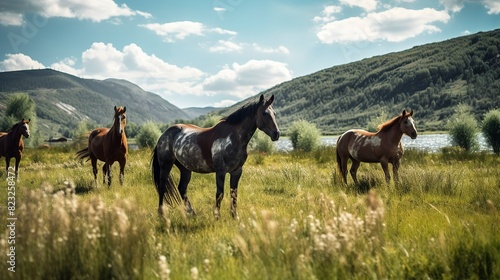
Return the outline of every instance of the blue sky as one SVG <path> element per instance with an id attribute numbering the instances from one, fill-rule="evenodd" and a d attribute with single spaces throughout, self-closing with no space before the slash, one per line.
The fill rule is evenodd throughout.
<path id="1" fill-rule="evenodd" d="M 299 1 L 272 0 L 239 0 L 191 1 L 150 0 L 146 1 L 90 0 L 81 1 L 61 0 L 0 0 L 0 71 L 50 68 L 85 78 L 103 79 L 110 78 L 126 79 L 147 90 L 158 94 L 178 107 L 228 106 L 280 83 L 327 68 L 371 57 L 477 32 L 494 30 L 500 27 L 500 0 L 442 0 L 438 1 L 404 0 L 385 1 L 371 0 Z"/>

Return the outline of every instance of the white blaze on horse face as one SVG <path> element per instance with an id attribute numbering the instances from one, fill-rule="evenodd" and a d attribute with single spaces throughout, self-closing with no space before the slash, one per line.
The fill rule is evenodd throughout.
<path id="1" fill-rule="evenodd" d="M 23 124 L 23 125 L 25 128 L 25 132 L 24 136 L 27 138 L 30 136 L 29 125 L 26 123 Z"/>

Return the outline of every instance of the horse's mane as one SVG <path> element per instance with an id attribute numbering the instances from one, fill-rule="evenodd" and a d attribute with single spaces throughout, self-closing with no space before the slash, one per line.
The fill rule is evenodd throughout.
<path id="1" fill-rule="evenodd" d="M 13 131 L 22 123 L 24 122 L 17 122 L 19 123 L 15 123 L 8 131 L 9 132 Z"/>
<path id="2" fill-rule="evenodd" d="M 389 130 L 393 125 L 398 124 L 400 120 L 404 117 L 411 115 L 407 112 L 404 116 L 401 114 L 381 124 L 377 127 L 379 132 Z"/>
<path id="3" fill-rule="evenodd" d="M 257 101 L 255 102 L 249 103 L 243 106 L 232 113 L 226 117 L 222 118 L 221 120 L 234 125 L 241 123 L 244 120 L 249 116 L 253 116 L 258 108 L 259 108 L 260 103 L 261 102 Z"/>
<path id="4" fill-rule="evenodd" d="M 14 131 L 14 129 L 16 129 L 19 125 L 21 123 L 16 123 L 8 130 L 6 131 L 9 132 Z"/>

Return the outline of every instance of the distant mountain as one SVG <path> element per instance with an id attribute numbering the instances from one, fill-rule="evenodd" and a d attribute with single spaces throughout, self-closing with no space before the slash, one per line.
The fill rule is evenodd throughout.
<path id="1" fill-rule="evenodd" d="M 127 106 L 127 121 L 137 124 L 150 120 L 154 122 L 167 123 L 177 119 L 189 119 L 191 116 L 156 94 L 145 91 L 138 86 L 125 80 L 113 79 L 100 80 L 84 79 L 64 73 L 49 69 L 32 70 L 5 72 L 0 72 L 0 113 L 5 109 L 6 97 L 10 94 L 21 92 L 29 95 L 35 101 L 38 122 L 52 132 L 48 135 L 57 135 L 58 127 L 74 127 L 82 120 L 90 120 L 98 124 L 107 125 L 112 122 L 114 106 Z"/>
<path id="2" fill-rule="evenodd" d="M 445 130 L 447 121 L 459 103 L 470 105 L 479 122 L 487 111 L 500 107 L 500 29 L 456 38 L 441 42 L 414 47 L 408 50 L 374 57 L 351 63 L 330 68 L 280 84 L 263 92 L 269 97 L 273 93 L 276 97 L 273 107 L 277 112 L 278 123 L 285 133 L 292 122 L 298 120 L 306 120 L 315 124 L 325 133 L 336 134 L 351 128 L 366 128 L 368 122 L 383 112 L 389 117 L 396 116 L 404 110 L 414 110 L 417 127 L 420 131 L 428 131 Z M 225 115 L 235 107 L 241 106 L 244 101 L 229 108 L 214 112 L 214 114 Z"/>
<path id="3" fill-rule="evenodd" d="M 223 108 L 211 107 L 188 107 L 190 108 L 185 108 L 181 109 L 189 116 L 189 119 L 194 119 L 199 117 L 210 113 L 214 111 L 222 109 Z"/>

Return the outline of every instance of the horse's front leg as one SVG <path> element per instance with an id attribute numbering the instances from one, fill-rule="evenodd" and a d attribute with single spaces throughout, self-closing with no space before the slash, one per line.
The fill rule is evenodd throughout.
<path id="1" fill-rule="evenodd" d="M 20 164 L 21 156 L 17 157 L 15 159 L 15 176 L 17 182 L 18 180 L 19 164 Z"/>
<path id="2" fill-rule="evenodd" d="M 395 182 L 399 182 L 399 176 L 398 172 L 400 165 L 400 161 L 399 159 L 397 160 L 392 163 L 393 165 L 393 174 Z"/>
<path id="3" fill-rule="evenodd" d="M 222 200 L 224 196 L 224 185 L 226 172 L 224 171 L 217 171 L 216 174 L 216 188 L 217 186 L 216 195 L 216 201 L 214 211 L 214 215 L 216 219 L 219 219 L 220 215 L 220 207 Z"/>
<path id="4" fill-rule="evenodd" d="M 242 174 L 242 169 L 241 167 L 231 173 L 230 174 L 230 186 L 231 190 L 230 191 L 231 201 L 231 205 L 230 212 L 232 217 L 236 219 L 238 219 L 238 215 L 236 210 L 237 208 L 237 199 L 238 193 L 237 195 L 238 188 L 238 184 Z"/>
<path id="5" fill-rule="evenodd" d="M 119 181 L 120 179 L 120 184 L 123 185 L 124 179 L 124 170 L 126 163 L 126 159 L 125 159 L 120 162 L 119 161 L 120 169 L 120 174 Z"/>
<path id="6" fill-rule="evenodd" d="M 104 173 L 104 178 L 103 180 L 107 179 L 105 178 L 107 177 L 108 188 L 110 188 L 112 181 L 112 176 L 111 171 L 113 162 L 110 163 L 106 162 L 103 167 L 103 171 L 105 174 Z M 103 183 L 104 185 L 104 182 Z"/>
<path id="7" fill-rule="evenodd" d="M 385 176 L 386 181 L 389 185 L 391 177 L 390 174 L 388 166 L 388 161 L 384 159 L 383 158 L 380 162 L 381 165 L 383 169 Z"/>

